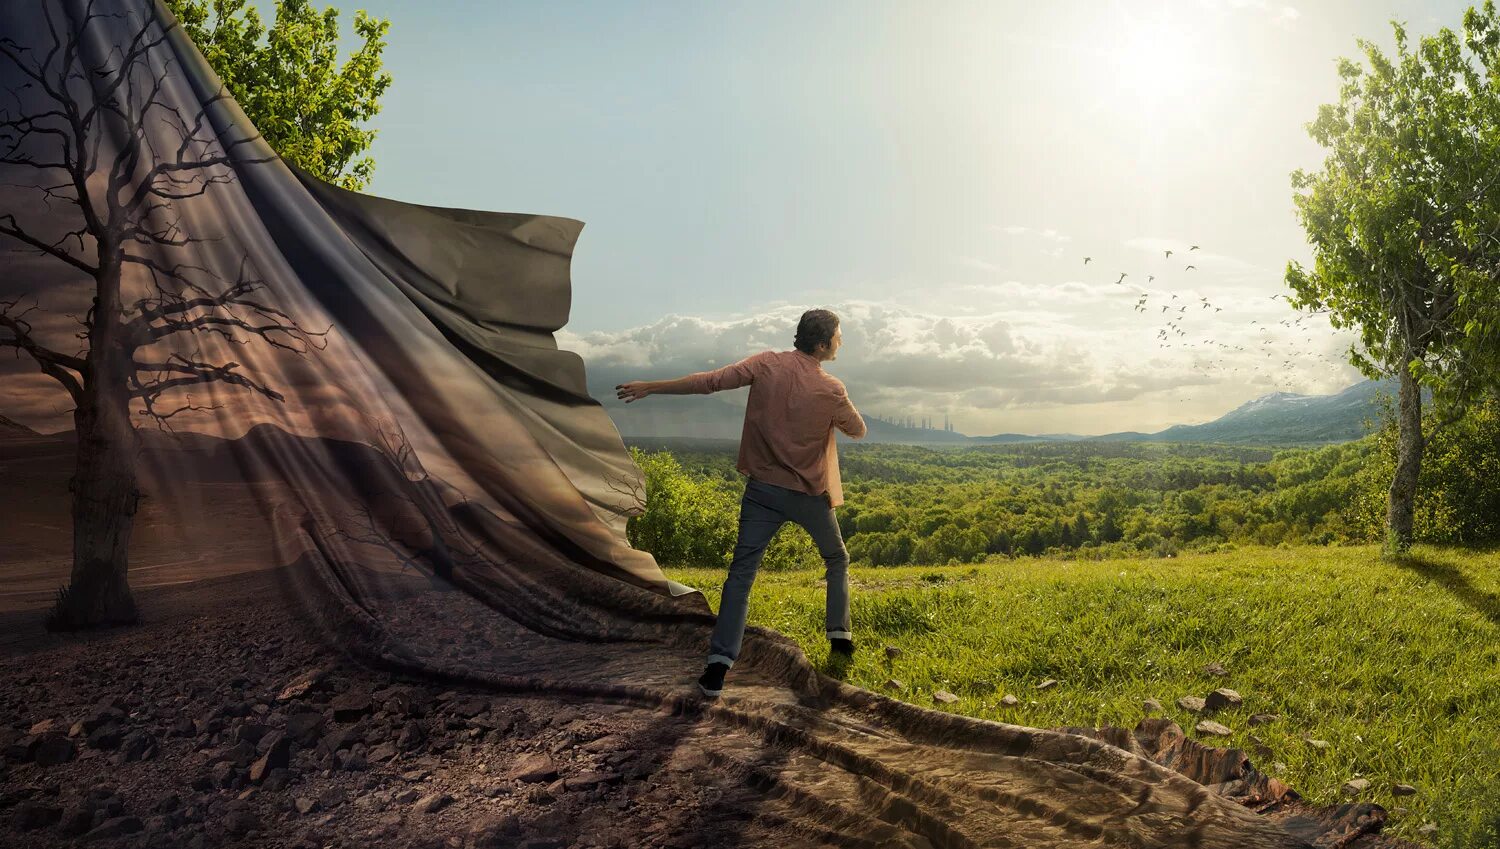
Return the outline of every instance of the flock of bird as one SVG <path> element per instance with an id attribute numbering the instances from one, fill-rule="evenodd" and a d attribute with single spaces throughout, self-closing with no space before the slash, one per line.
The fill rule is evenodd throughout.
<path id="1" fill-rule="evenodd" d="M 1314 341 L 1310 328 L 1302 326 L 1304 321 L 1327 310 L 1309 311 L 1294 319 L 1282 319 L 1276 324 L 1303 335 L 1302 341 L 1288 340 L 1285 333 L 1275 335 L 1268 324 L 1253 318 L 1246 326 L 1256 326 L 1261 338 L 1257 347 L 1265 355 L 1256 357 L 1253 365 L 1242 365 L 1247 346 L 1225 344 L 1205 335 L 1197 344 L 1189 340 L 1188 316 L 1218 315 L 1224 308 L 1199 295 L 1196 304 L 1174 292 L 1149 291 L 1138 285 L 1133 311 L 1167 318 L 1155 336 L 1159 348 L 1181 347 L 1201 351 L 1200 345 L 1214 350 L 1214 359 L 1200 366 L 1205 370 L 1222 372 L 1226 375 L 1250 378 L 1252 374 L 1270 378 L 1278 386 L 1292 381 L 1289 372 L 1302 357 L 1311 357 L 1331 365 L 1342 365 L 1344 361 L 1301 347 Z M 1114 285 L 1125 287 L 1129 273 L 1121 272 Z M 1164 248 L 1164 258 L 1169 260 L 1175 251 Z M 1186 264 L 1183 272 L 1196 270 L 1196 264 Z M 1147 285 L 1156 281 L 1156 275 L 1146 275 Z M 1269 295 L 1270 300 L 1283 299 L 1284 294 Z M 1086 266 L 1094 260 L 1086 255 L 1082 261 Z M 1200 245 L 1191 245 L 1187 251 L 1199 251 Z M 1160 303 L 1162 294 L 1167 294 L 1166 303 Z M 1150 307 L 1158 305 L 1161 309 L 1153 313 Z M 1285 356 L 1289 348 L 1292 356 Z M 1236 353 L 1242 355 L 1229 360 Z"/>

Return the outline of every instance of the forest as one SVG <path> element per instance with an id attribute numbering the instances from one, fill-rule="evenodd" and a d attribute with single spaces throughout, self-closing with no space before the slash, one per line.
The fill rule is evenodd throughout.
<path id="1" fill-rule="evenodd" d="M 1243 544 L 1280 546 L 1364 544 L 1380 540 L 1396 455 L 1397 425 L 1387 411 L 1376 430 L 1361 440 L 1318 447 L 1283 448 L 1135 442 L 1045 442 L 971 447 L 841 444 L 839 458 L 847 501 L 836 512 L 853 564 L 869 566 L 971 563 L 1029 557 L 1097 559 L 1224 551 Z M 628 523 L 629 541 L 669 566 L 727 566 L 734 546 L 744 477 L 735 468 L 734 446 L 720 448 L 674 447 L 651 451 L 629 446 L 646 477 L 647 509 Z M 1500 404 L 1492 399 L 1476 406 L 1458 426 L 1443 431 L 1426 446 L 1416 507 L 1415 541 L 1444 544 L 1486 544 L 1500 538 Z M 761 568 L 814 568 L 821 562 L 808 536 L 788 523 L 768 548 Z"/>

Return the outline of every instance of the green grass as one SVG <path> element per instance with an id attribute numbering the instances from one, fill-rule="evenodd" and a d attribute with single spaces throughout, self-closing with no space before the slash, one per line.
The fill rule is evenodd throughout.
<path id="1" fill-rule="evenodd" d="M 1227 686 L 1244 696 L 1244 705 L 1212 716 L 1235 732 L 1216 744 L 1245 748 L 1257 768 L 1279 777 L 1318 805 L 1344 801 L 1339 787 L 1354 776 L 1372 782 L 1364 798 L 1395 812 L 1386 833 L 1445 847 L 1500 846 L 1500 552 L 1417 546 L 1403 564 L 1382 561 L 1376 546 L 1355 547 L 1245 548 L 1226 553 L 1098 562 L 1034 559 L 965 566 L 856 568 L 851 571 L 852 625 L 861 650 L 844 677 L 871 690 L 893 677 L 907 684 L 898 697 L 930 707 L 1026 726 L 1132 726 L 1144 716 L 1142 699 L 1155 697 L 1188 733 L 1198 718 L 1174 705 L 1177 698 Z M 826 663 L 821 570 L 761 572 L 751 595 L 750 623 L 775 628 L 798 642 L 815 663 Z M 701 589 L 716 610 L 724 571 L 666 568 L 670 577 Z M 1245 722 L 1252 713 L 1278 713 L 1280 721 L 1250 729 Z M 932 701 L 937 688 L 962 697 L 950 707 Z M 1257 756 L 1247 734 L 1253 731 L 1270 750 L 1270 757 Z M 1221 680 L 1201 671 L 1213 660 L 1231 673 Z M 1416 796 L 1395 797 L 1391 784 L 1415 785 Z M 884 645 L 902 648 L 903 654 L 887 665 Z M 1304 742 L 1304 735 L 1332 744 L 1322 752 Z M 998 704 L 1007 692 L 1022 700 L 1015 708 Z M 1045 678 L 1060 679 L 1061 686 L 1036 690 Z M 1428 822 L 1438 825 L 1435 835 L 1417 832 Z"/>

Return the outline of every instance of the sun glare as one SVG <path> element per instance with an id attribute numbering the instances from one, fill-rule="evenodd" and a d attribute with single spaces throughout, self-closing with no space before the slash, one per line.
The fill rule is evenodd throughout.
<path id="1" fill-rule="evenodd" d="M 1115 109 L 1156 121 L 1174 111 L 1191 109 L 1197 98 L 1210 96 L 1214 85 L 1223 75 L 1221 57 L 1213 55 L 1211 34 L 1167 7 L 1147 11 L 1122 9 L 1116 5 L 1102 22 L 1101 31 L 1093 38 L 1091 55 L 1097 60 L 1086 71 L 1095 77 L 1095 91 Z"/>

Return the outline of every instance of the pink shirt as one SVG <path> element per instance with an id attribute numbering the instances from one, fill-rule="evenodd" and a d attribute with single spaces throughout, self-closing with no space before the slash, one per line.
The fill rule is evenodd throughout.
<path id="1" fill-rule="evenodd" d="M 717 370 L 694 373 L 686 378 L 691 394 L 702 394 L 751 385 L 736 468 L 756 480 L 816 495 L 827 493 L 831 508 L 844 503 L 836 449 L 834 428 L 857 440 L 866 434 L 866 424 L 850 401 L 843 382 L 823 370 L 820 360 L 795 348 L 788 351 L 763 351 Z"/>

